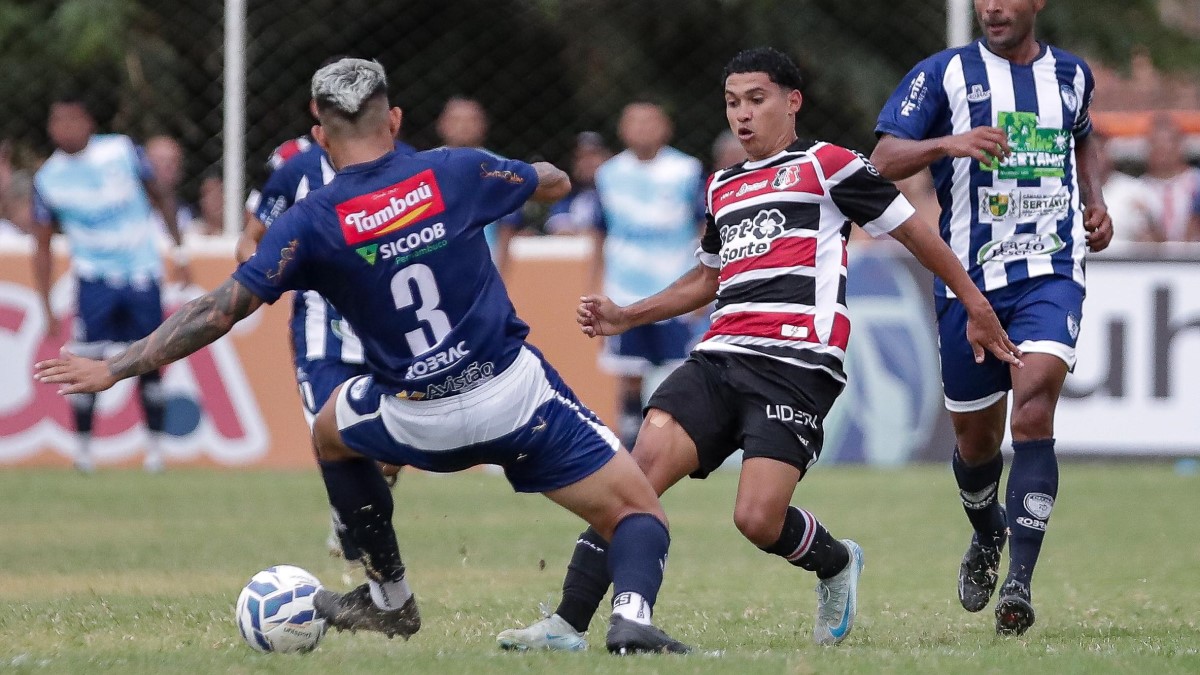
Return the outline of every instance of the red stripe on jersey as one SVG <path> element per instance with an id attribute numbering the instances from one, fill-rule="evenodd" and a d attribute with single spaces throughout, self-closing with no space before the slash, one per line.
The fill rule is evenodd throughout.
<path id="1" fill-rule="evenodd" d="M 772 177 L 774 173 L 773 169 L 769 171 L 760 169 L 749 173 L 728 183 L 717 190 L 713 196 L 713 209 L 719 209 L 732 198 L 752 197 L 772 191 Z"/>
<path id="2" fill-rule="evenodd" d="M 842 248 L 842 260 L 841 264 L 843 268 L 848 268 L 848 247 L 846 241 L 843 239 L 841 246 Z"/>
<path id="3" fill-rule="evenodd" d="M 828 344 L 831 346 L 841 348 L 844 352 L 847 348 L 851 329 L 850 319 L 844 314 L 838 312 L 834 314 L 834 320 Z"/>
<path id="4" fill-rule="evenodd" d="M 813 314 L 805 314 L 770 312 L 739 312 L 723 316 L 714 321 L 703 340 L 719 335 L 730 335 L 810 342 L 820 342 L 816 333 Z"/>
<path id="5" fill-rule="evenodd" d="M 756 256 L 750 256 L 724 264 L 719 275 L 719 280 L 724 281 L 735 275 L 749 270 L 801 266 L 814 267 L 816 260 L 817 239 L 813 237 L 782 237 L 774 240 L 766 253 Z"/>
<path id="6" fill-rule="evenodd" d="M 845 148 L 830 144 L 826 144 L 813 153 L 817 160 L 819 161 L 827 179 L 835 175 L 858 157 L 855 153 Z"/>

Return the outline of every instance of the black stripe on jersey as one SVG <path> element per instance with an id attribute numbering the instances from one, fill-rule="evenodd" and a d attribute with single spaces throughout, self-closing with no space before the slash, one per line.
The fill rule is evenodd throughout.
<path id="1" fill-rule="evenodd" d="M 864 166 L 842 180 L 830 189 L 830 196 L 837 207 L 850 220 L 860 225 L 872 222 L 882 215 L 900 193 L 894 184 L 864 165 Z"/>
<path id="2" fill-rule="evenodd" d="M 784 217 L 783 230 L 805 229 L 814 231 L 819 229 L 821 217 L 821 203 L 804 203 L 779 200 L 761 203 L 756 205 L 738 209 L 722 214 L 719 218 L 719 224 L 722 228 L 739 226 L 744 220 L 752 222 L 759 213 L 776 209 Z"/>
<path id="3" fill-rule="evenodd" d="M 823 367 L 837 374 L 844 379 L 844 365 L 840 359 L 832 355 L 819 353 L 806 348 L 780 347 L 774 346 L 741 344 L 736 346 L 742 349 L 749 349 L 764 355 L 798 360 L 817 366 Z"/>
<path id="4" fill-rule="evenodd" d="M 717 172 L 712 187 L 716 187 L 731 179 L 735 178 L 747 173 L 763 169 L 777 167 L 801 159 L 809 157 L 811 149 L 817 142 L 811 140 L 799 139 L 786 148 L 780 156 L 765 164 L 747 167 L 745 162 L 735 165 L 727 169 Z"/>
<path id="5" fill-rule="evenodd" d="M 753 302 L 773 303 L 786 302 L 808 305 L 815 305 L 816 279 L 811 276 L 792 274 L 778 274 L 769 278 L 741 282 L 728 286 L 718 293 L 717 310 L 730 304 Z"/>
<path id="6" fill-rule="evenodd" d="M 719 254 L 722 245 L 719 229 L 716 224 L 712 214 L 706 214 L 706 225 L 700 243 L 701 250 L 710 254 Z"/>
<path id="7" fill-rule="evenodd" d="M 844 269 L 841 275 L 840 274 L 838 289 L 837 302 L 844 307 L 846 307 L 847 274 Z"/>

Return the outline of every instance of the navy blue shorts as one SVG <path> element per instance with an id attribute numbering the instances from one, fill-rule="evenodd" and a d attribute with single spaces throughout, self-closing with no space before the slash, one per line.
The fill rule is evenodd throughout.
<path id="1" fill-rule="evenodd" d="M 311 427 L 316 415 L 325 404 L 337 386 L 355 377 L 368 374 L 364 364 L 351 364 L 333 359 L 318 359 L 314 360 L 296 359 L 296 377 L 305 413 Z"/>
<path id="2" fill-rule="evenodd" d="M 1044 276 L 1023 280 L 985 294 L 1012 342 L 1026 353 L 1046 353 L 1059 357 L 1073 370 L 1075 362 L 1075 349 L 1082 319 L 1084 288 L 1071 279 L 1059 276 Z M 985 409 L 1004 397 L 1011 388 L 1010 366 L 987 352 L 983 364 L 976 364 L 971 347 L 966 338 L 966 312 L 960 300 L 939 297 L 936 302 L 942 375 L 947 409 L 953 412 L 971 412 Z"/>
<path id="3" fill-rule="evenodd" d="M 147 281 L 129 285 L 111 284 L 103 280 L 90 280 L 78 279 L 77 320 L 75 326 L 75 340 L 80 343 L 130 343 L 144 338 L 156 329 L 163 321 L 160 287 L 157 281 Z"/>
<path id="4" fill-rule="evenodd" d="M 600 357 L 600 366 L 611 374 L 622 376 L 641 376 L 650 368 L 667 365 L 676 365 L 688 357 L 693 334 L 691 323 L 681 318 L 676 318 L 631 329 L 620 335 L 607 337 L 604 350 Z"/>
<path id="5" fill-rule="evenodd" d="M 620 447 L 617 437 L 588 409 L 582 405 L 553 368 L 530 348 L 526 348 L 508 368 L 475 388 L 453 396 L 432 400 L 404 400 L 380 388 L 371 376 L 361 376 L 346 383 L 336 398 L 337 424 L 346 445 L 369 458 L 390 464 L 407 465 L 433 472 L 455 472 L 480 464 L 500 464 L 513 488 L 519 492 L 543 493 L 574 484 L 603 467 Z"/>

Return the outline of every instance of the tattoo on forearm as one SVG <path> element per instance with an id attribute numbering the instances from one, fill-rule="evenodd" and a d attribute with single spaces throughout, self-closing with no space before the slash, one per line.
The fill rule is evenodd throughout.
<path id="1" fill-rule="evenodd" d="M 229 279 L 220 287 L 184 305 L 149 336 L 131 345 L 124 351 L 108 360 L 108 369 L 113 376 L 121 379 L 145 373 L 190 355 L 226 334 L 234 324 L 254 311 L 262 302 L 234 279 Z"/>

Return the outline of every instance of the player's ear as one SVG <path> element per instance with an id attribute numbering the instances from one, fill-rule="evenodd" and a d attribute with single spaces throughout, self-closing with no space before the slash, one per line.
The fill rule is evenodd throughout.
<path id="1" fill-rule="evenodd" d="M 401 127 L 403 114 L 401 108 L 397 107 L 392 107 L 389 111 L 389 127 L 390 135 L 394 138 L 397 136 Z"/>
<path id="2" fill-rule="evenodd" d="M 792 89 L 787 96 L 787 108 L 789 113 L 793 115 L 797 114 L 801 108 L 803 103 L 803 97 L 801 93 L 798 89 Z"/>
<path id="3" fill-rule="evenodd" d="M 327 137 L 323 128 L 319 125 L 313 125 L 310 131 L 313 138 L 318 144 L 320 147 L 328 152 Z"/>

